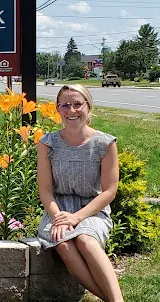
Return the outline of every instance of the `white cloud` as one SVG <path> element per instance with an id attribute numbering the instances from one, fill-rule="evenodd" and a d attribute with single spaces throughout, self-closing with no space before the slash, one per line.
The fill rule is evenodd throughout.
<path id="1" fill-rule="evenodd" d="M 41 50 L 50 52 L 54 50 L 55 51 L 65 52 L 66 47 L 69 40 L 69 37 L 73 37 L 77 35 L 87 35 L 95 33 L 99 32 L 98 31 L 98 29 L 92 24 L 86 23 L 88 22 L 82 23 L 75 22 L 77 23 L 63 21 L 55 19 L 53 18 L 55 17 L 47 16 L 43 15 L 43 13 L 37 13 L 37 49 L 41 51 Z M 75 38 L 76 43 L 79 44 L 83 44 L 85 40 L 81 41 L 81 39 Z M 64 37 L 65 38 L 60 38 L 60 37 Z"/>
<path id="2" fill-rule="evenodd" d="M 56 21 L 53 17 L 49 16 L 46 16 L 41 13 L 38 13 L 37 16 L 37 32 L 43 36 L 45 37 L 53 35 L 53 34 L 58 33 L 58 35 L 60 30 L 62 31 L 61 34 L 63 36 L 66 30 L 67 37 L 68 36 L 68 30 L 70 30 L 70 32 L 69 34 L 72 35 L 74 31 L 75 32 L 77 32 L 88 33 L 86 34 L 97 32 L 97 28 L 93 25 L 85 22 L 86 23 L 77 23 L 62 21 L 56 19 Z"/>
<path id="3" fill-rule="evenodd" d="M 132 18 L 125 21 L 130 25 L 130 29 L 128 30 L 132 31 L 136 31 L 135 32 L 139 30 L 142 25 L 149 23 L 149 21 L 148 20 L 144 18 L 140 18 L 134 15 L 133 15 L 129 12 L 125 10 L 121 10 L 120 12 L 120 16 L 123 18 Z"/>
<path id="4" fill-rule="evenodd" d="M 85 1 L 79 1 L 79 2 L 72 4 L 68 5 L 68 9 L 73 11 L 74 12 L 81 14 L 88 14 L 91 10 L 91 8 L 89 4 Z"/>

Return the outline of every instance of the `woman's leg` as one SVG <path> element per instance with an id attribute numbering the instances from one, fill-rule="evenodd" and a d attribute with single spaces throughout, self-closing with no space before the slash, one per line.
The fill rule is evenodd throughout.
<path id="1" fill-rule="evenodd" d="M 64 242 L 55 247 L 56 250 L 62 259 L 65 264 L 67 268 L 67 269 L 82 286 L 103 300 L 106 301 L 105 297 L 102 292 L 93 279 L 87 265 L 78 250 L 73 240 L 68 240 L 70 241 Z"/>
<path id="2" fill-rule="evenodd" d="M 85 235 L 81 235 L 76 238 L 75 243 L 79 251 L 85 260 L 88 266 L 93 278 L 95 282 L 101 290 L 106 298 L 108 298 L 109 302 L 124 302 L 121 292 L 116 275 L 110 261 L 105 253 L 100 246 L 97 240 L 90 236 Z"/>

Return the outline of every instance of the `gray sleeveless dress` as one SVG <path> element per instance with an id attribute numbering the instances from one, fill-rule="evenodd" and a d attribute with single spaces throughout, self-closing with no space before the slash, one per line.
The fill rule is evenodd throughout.
<path id="1" fill-rule="evenodd" d="M 54 181 L 53 194 L 59 208 L 63 211 L 67 211 L 73 213 L 86 206 L 88 203 L 102 192 L 100 182 L 101 160 L 107 152 L 108 147 L 116 138 L 108 134 L 106 134 L 97 130 L 92 138 L 84 145 L 74 146 L 68 145 L 62 138 L 59 131 L 45 134 L 41 139 L 41 142 L 49 146 L 48 157 L 51 163 Z M 51 227 L 51 218 L 45 210 L 38 229 L 38 239 L 45 249 L 46 248 L 54 247 L 60 243 L 74 238 L 82 234 L 85 234 L 94 237 L 104 249 L 106 240 L 109 236 L 109 232 L 112 227 L 112 221 L 110 217 L 110 206 L 108 205 L 101 211 L 95 215 L 87 218 L 82 221 L 71 231 L 66 231 L 64 238 L 59 241 L 51 241 L 51 235 L 50 231 Z"/>

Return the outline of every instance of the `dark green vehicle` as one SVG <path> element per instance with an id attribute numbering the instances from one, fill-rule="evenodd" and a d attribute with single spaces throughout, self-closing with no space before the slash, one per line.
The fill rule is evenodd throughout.
<path id="1" fill-rule="evenodd" d="M 116 86 L 120 87 L 121 86 L 121 82 L 119 77 L 118 76 L 113 74 L 108 74 L 110 75 L 105 75 L 102 80 L 102 87 L 106 87 L 104 86 L 108 87 L 111 86 L 116 87 Z"/>

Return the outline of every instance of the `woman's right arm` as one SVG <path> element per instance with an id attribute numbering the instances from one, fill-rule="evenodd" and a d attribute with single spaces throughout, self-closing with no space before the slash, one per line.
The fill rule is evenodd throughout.
<path id="1" fill-rule="evenodd" d="M 38 165 L 37 169 L 38 177 L 38 183 L 40 198 L 45 210 L 46 210 L 52 219 L 56 213 L 60 212 L 60 210 L 56 203 L 56 202 L 53 196 L 53 179 L 51 166 L 50 162 L 48 158 L 48 146 L 45 145 L 39 141 L 38 146 Z"/>

